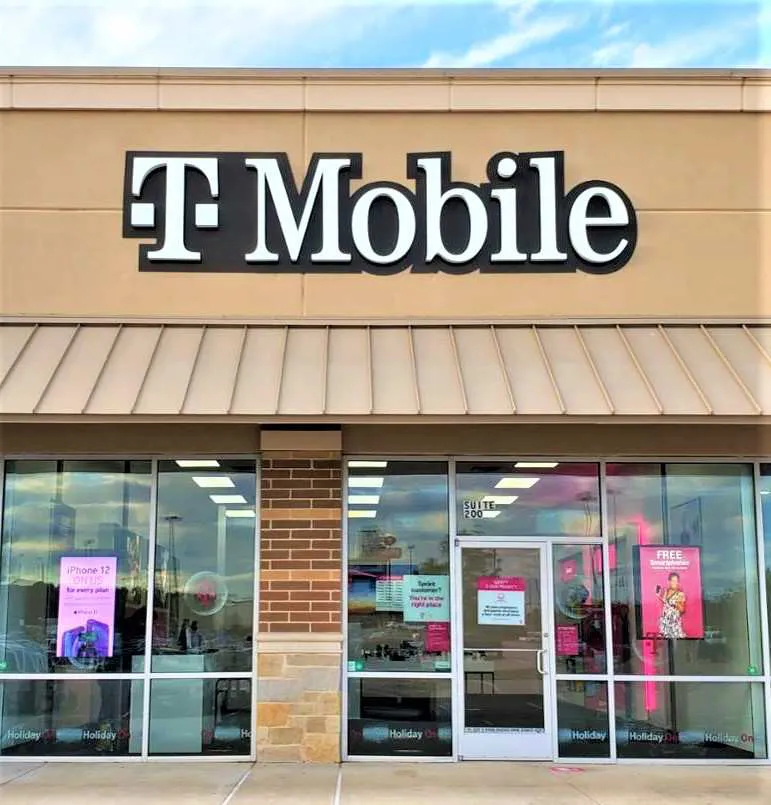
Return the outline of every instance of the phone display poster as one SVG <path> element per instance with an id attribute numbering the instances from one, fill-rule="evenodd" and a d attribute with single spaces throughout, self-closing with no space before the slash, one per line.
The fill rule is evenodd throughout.
<path id="1" fill-rule="evenodd" d="M 62 557 L 60 563 L 58 620 L 57 627 L 57 656 L 61 658 L 78 659 L 94 659 L 113 656 L 116 585 L 117 557 L 98 557 Z"/>

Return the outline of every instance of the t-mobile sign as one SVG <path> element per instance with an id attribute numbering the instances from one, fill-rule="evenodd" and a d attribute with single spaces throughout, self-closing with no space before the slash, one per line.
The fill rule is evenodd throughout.
<path id="1" fill-rule="evenodd" d="M 60 562 L 58 619 L 57 632 L 57 657 L 75 659 L 93 659 L 113 656 L 117 562 L 116 556 L 102 557 L 62 557 Z"/>
<path id="2" fill-rule="evenodd" d="M 585 272 L 603 275 L 620 269 L 631 259 L 637 240 L 637 217 L 631 200 L 619 187 L 603 179 L 588 179 L 569 189 L 565 184 L 565 154 L 559 151 L 495 153 L 486 163 L 487 181 L 474 184 L 453 179 L 452 155 L 448 151 L 406 154 L 406 184 L 383 180 L 360 184 L 365 169 L 362 153 L 319 153 L 312 155 L 303 180 L 295 179 L 287 153 L 222 153 L 128 152 L 126 158 L 123 206 L 123 235 L 145 241 L 139 247 L 139 267 L 141 271 L 374 273 L 391 275 L 409 267 L 414 272 Z M 574 171 L 583 174 L 587 166 L 579 164 Z"/>

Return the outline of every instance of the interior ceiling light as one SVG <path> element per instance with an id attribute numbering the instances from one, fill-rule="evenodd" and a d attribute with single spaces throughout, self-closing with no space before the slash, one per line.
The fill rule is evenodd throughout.
<path id="1" fill-rule="evenodd" d="M 359 477 L 352 477 L 348 479 L 348 487 L 367 488 L 381 488 L 384 481 L 384 477 L 374 477 L 363 476 Z"/>
<path id="2" fill-rule="evenodd" d="M 192 481 L 201 488 L 233 488 L 235 485 L 231 478 L 227 476 L 193 476 Z"/>
<path id="3" fill-rule="evenodd" d="M 366 518 L 370 519 L 375 518 L 377 514 L 376 510 L 352 510 L 348 512 L 349 518 Z"/>
<path id="4" fill-rule="evenodd" d="M 247 500 L 244 496 L 236 494 L 214 494 L 209 496 L 212 501 L 216 504 L 246 504 Z"/>
<path id="5" fill-rule="evenodd" d="M 541 462 L 535 461 L 533 462 L 523 461 L 515 463 L 515 468 L 520 469 L 552 469 L 559 466 L 559 462 Z"/>
<path id="6" fill-rule="evenodd" d="M 181 468 L 216 468 L 221 466 L 218 460 L 176 460 L 176 464 Z"/>
<path id="7" fill-rule="evenodd" d="M 534 486 L 541 478 L 538 477 L 512 476 L 508 476 L 500 479 L 494 487 L 498 489 L 528 489 Z"/>
<path id="8" fill-rule="evenodd" d="M 482 518 L 490 519 L 498 517 L 501 513 L 500 511 L 488 510 L 482 510 Z"/>
<path id="9" fill-rule="evenodd" d="M 518 499 L 518 496 L 492 495 L 487 495 L 481 499 L 485 502 L 489 502 L 493 503 L 497 505 L 510 505 Z"/>
<path id="10" fill-rule="evenodd" d="M 352 460 L 348 462 L 348 467 L 353 468 L 383 468 L 387 467 L 388 463 L 387 461 L 376 461 L 356 460 Z"/>
<path id="11" fill-rule="evenodd" d="M 230 518 L 255 518 L 257 513 L 252 509 L 229 509 L 225 511 L 225 517 Z"/>
<path id="12" fill-rule="evenodd" d="M 349 495 L 348 500 L 349 505 L 378 505 L 380 499 L 379 495 L 365 495 L 352 494 L 354 495 Z"/>

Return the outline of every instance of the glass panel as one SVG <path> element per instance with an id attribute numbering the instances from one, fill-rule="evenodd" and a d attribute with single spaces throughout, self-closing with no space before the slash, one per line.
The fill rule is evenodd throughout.
<path id="1" fill-rule="evenodd" d="M 537 670 L 537 651 L 500 652 L 496 651 L 474 651 L 464 650 L 464 689 L 465 731 L 491 732 L 496 731 L 545 731 L 545 718 L 543 677 Z"/>
<path id="2" fill-rule="evenodd" d="M 553 547 L 553 561 L 555 632 L 553 644 L 555 654 L 557 674 L 602 674 L 606 672 L 603 560 L 602 547 L 598 545 L 555 545 Z"/>
<path id="3" fill-rule="evenodd" d="M 608 466 L 608 498 L 610 537 L 610 572 L 615 667 L 618 673 L 654 675 L 762 675 L 761 626 L 752 473 L 751 465 L 715 464 L 617 464 Z"/>
<path id="4" fill-rule="evenodd" d="M 465 650 L 501 648 L 537 651 L 542 648 L 541 577 L 540 550 L 535 548 L 463 548 L 462 555 L 463 612 L 463 640 Z"/>
<path id="5" fill-rule="evenodd" d="M 247 671 L 251 669 L 253 628 L 256 496 L 256 463 L 252 460 L 208 460 L 190 468 L 191 461 L 164 461 L 159 463 L 157 542 L 155 564 L 155 597 L 153 613 L 153 672 Z"/>
<path id="6" fill-rule="evenodd" d="M 564 758 L 609 758 L 610 750 L 607 691 L 606 682 L 584 681 L 557 681 L 557 706 L 559 755 Z"/>
<path id="7" fill-rule="evenodd" d="M 760 467 L 760 496 L 764 534 L 765 558 L 765 575 L 767 595 L 767 602 L 769 610 L 768 619 L 771 624 L 771 464 L 762 464 Z"/>
<path id="8" fill-rule="evenodd" d="M 51 461 L 24 460 L 6 462 L 0 565 L 0 668 L 7 673 L 32 674 L 51 672 L 142 672 L 147 606 L 147 575 L 151 469 L 150 461 Z"/>
<path id="9" fill-rule="evenodd" d="M 0 683 L 0 754 L 13 757 L 104 756 L 137 755 L 141 753 L 142 735 L 143 683 L 142 679 L 126 680 L 102 679 L 63 679 L 57 680 L 32 679 L 21 681 L 5 681 Z"/>
<path id="10" fill-rule="evenodd" d="M 619 758 L 726 759 L 766 758 L 764 692 L 762 684 L 724 682 L 708 683 L 680 682 L 629 682 L 616 684 L 617 753 Z"/>
<path id="11" fill-rule="evenodd" d="M 247 679 L 156 679 L 151 682 L 149 750 L 151 755 L 249 755 L 251 735 L 251 681 Z"/>
<path id="12" fill-rule="evenodd" d="M 450 671 L 450 606 L 448 488 L 447 465 L 443 462 L 348 461 L 348 662 L 350 671 Z"/>
<path id="13" fill-rule="evenodd" d="M 464 679 L 465 729 L 482 731 L 505 730 L 545 730 L 543 677 L 538 670 L 538 654 L 543 644 L 542 626 L 540 549 L 531 548 L 464 548 L 462 552 Z M 509 649 L 504 652 L 495 649 Z"/>
<path id="14" fill-rule="evenodd" d="M 457 466 L 457 518 L 459 535 L 512 536 L 566 536 L 580 538 L 600 538 L 599 489 L 599 467 L 595 464 L 520 461 L 516 462 L 460 462 Z"/>
<path id="15" fill-rule="evenodd" d="M 422 756 L 439 757 L 452 755 L 452 726 L 451 681 L 447 679 L 359 678 L 348 679 L 349 698 L 348 755 L 383 756 Z"/>

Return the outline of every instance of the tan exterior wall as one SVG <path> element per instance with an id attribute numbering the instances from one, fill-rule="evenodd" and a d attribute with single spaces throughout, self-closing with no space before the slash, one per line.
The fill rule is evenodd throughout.
<path id="1" fill-rule="evenodd" d="M 771 115 L 764 108 L 762 89 L 727 80 L 715 87 L 707 79 L 687 87 L 662 79 L 597 94 L 590 80 L 540 84 L 552 110 L 535 110 L 533 82 L 503 86 L 489 78 L 457 85 L 452 110 L 432 103 L 437 84 L 405 79 L 400 95 L 390 83 L 353 81 L 339 89 L 340 111 L 330 111 L 333 94 L 321 79 L 308 78 L 304 104 L 293 95 L 295 84 L 251 89 L 251 111 L 236 111 L 234 81 L 169 89 L 183 111 L 145 108 L 133 95 L 120 112 L 104 108 L 127 92 L 126 85 L 106 82 L 77 109 L 48 109 L 57 84 L 26 82 L 14 88 L 17 108 L 0 111 L 0 314 L 19 316 L 209 318 L 491 319 L 496 318 L 753 318 L 771 315 L 771 273 L 764 269 L 771 247 Z M 296 176 L 302 176 L 313 151 L 361 151 L 366 181 L 388 179 L 405 183 L 406 152 L 450 149 L 455 179 L 482 182 L 487 159 L 498 150 L 565 150 L 567 186 L 593 177 L 616 183 L 629 195 L 639 214 L 638 249 L 627 266 L 614 274 L 411 275 L 408 271 L 389 277 L 355 275 L 140 273 L 137 269 L 138 242 L 120 236 L 124 155 L 127 150 L 287 151 Z M 735 90 L 746 100 L 734 104 L 725 93 Z M 354 101 L 381 111 L 351 111 Z M 270 99 L 270 111 L 259 111 L 259 99 Z M 192 111 L 197 96 L 208 111 Z M 591 88 L 594 105 L 580 100 Z M 229 111 L 212 109 L 218 97 Z M 522 111 L 510 111 L 524 98 Z"/>
<path id="2" fill-rule="evenodd" d="M 714 457 L 761 458 L 771 455 L 771 426 L 740 424 L 538 424 L 517 423 L 510 425 L 358 425 L 342 426 L 342 448 L 344 455 L 459 455 L 480 456 L 489 455 L 604 458 L 617 457 Z M 0 454 L 17 456 L 164 455 L 171 457 L 202 455 L 278 455 L 269 448 L 260 452 L 257 427 L 246 425 L 196 425 L 4 424 L 0 426 Z M 318 448 L 300 446 L 291 449 L 318 452 Z M 299 508 L 294 516 L 301 519 Z"/>
<path id="3" fill-rule="evenodd" d="M 188 424 L 112 425 L 76 424 L 56 425 L 33 423 L 21 425 L 0 423 L 0 454 L 9 455 L 83 456 L 94 455 L 138 456 L 145 455 L 177 457 L 198 454 L 204 456 L 257 455 L 260 443 L 259 429 L 252 425 L 192 425 Z"/>

